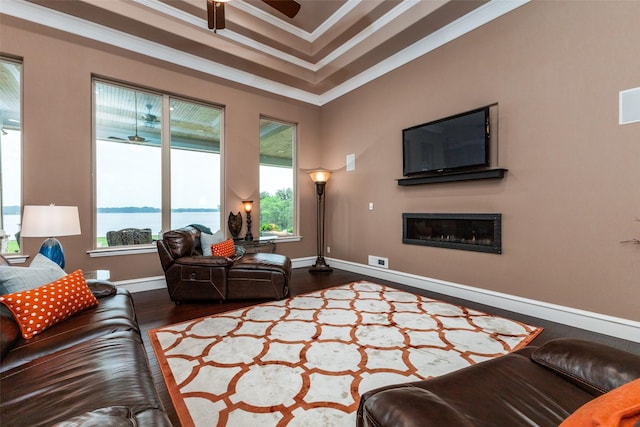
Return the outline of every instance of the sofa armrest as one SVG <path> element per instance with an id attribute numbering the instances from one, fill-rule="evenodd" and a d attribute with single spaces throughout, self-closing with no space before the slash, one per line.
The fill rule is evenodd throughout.
<path id="1" fill-rule="evenodd" d="M 385 387 L 364 394 L 361 399 L 357 417 L 357 427 L 381 427 L 385 426 L 402 427 L 452 426 L 463 427 L 470 427 L 474 425 L 458 411 L 431 391 L 408 384 Z"/>
<path id="2" fill-rule="evenodd" d="M 640 355 L 634 354 L 598 343 L 576 339 L 563 338 L 550 341 L 536 349 L 530 357 L 533 361 L 549 369 L 571 381 L 595 396 L 600 395 L 640 377 Z"/>
<path id="3" fill-rule="evenodd" d="M 21 335 L 19 327 L 14 318 L 11 312 L 4 304 L 0 304 L 0 362 L 7 353 L 11 350 L 18 339 Z"/>
<path id="4" fill-rule="evenodd" d="M 112 283 L 108 281 L 96 279 L 86 279 L 87 285 L 93 294 L 97 298 L 102 298 L 110 296 L 115 295 L 117 291 L 117 287 Z"/>

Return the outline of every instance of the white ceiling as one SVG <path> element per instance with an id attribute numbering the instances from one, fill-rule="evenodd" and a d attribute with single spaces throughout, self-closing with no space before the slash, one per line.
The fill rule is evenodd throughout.
<path id="1" fill-rule="evenodd" d="M 315 105 L 322 105 L 462 35 L 528 2 L 523 0 L 298 0 L 302 7 L 297 16 L 292 20 L 259 0 L 232 0 L 225 4 L 226 28 L 215 33 L 207 27 L 206 0 L 2 0 L 1 13 L 115 46 L 235 82 Z"/>

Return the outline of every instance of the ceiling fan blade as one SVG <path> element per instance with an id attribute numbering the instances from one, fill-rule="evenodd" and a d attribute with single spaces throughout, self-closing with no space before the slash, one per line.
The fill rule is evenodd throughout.
<path id="1" fill-rule="evenodd" d="M 293 0 L 264 0 L 262 1 L 274 8 L 288 17 L 291 18 L 295 17 L 299 11 L 301 6 L 299 3 Z"/>
<path id="2" fill-rule="evenodd" d="M 218 29 L 223 29 L 226 27 L 225 20 L 225 14 L 224 3 L 222 2 L 215 2 L 214 6 L 215 28 Z"/>
<path id="3" fill-rule="evenodd" d="M 214 29 L 215 25 L 214 12 L 215 5 L 213 0 L 207 0 L 207 8 L 208 28 L 210 29 Z"/>

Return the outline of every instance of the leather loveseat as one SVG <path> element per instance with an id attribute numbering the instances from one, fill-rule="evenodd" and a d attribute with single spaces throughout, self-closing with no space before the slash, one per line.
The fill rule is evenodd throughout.
<path id="1" fill-rule="evenodd" d="M 361 399 L 357 416 L 357 427 L 454 426 L 458 427 L 501 426 L 559 426 L 569 415 L 590 417 L 583 412 L 590 408 L 581 406 L 600 398 L 600 406 L 609 416 L 621 409 L 613 407 L 620 401 L 619 394 L 607 401 L 610 392 L 615 389 L 616 393 L 633 386 L 631 400 L 637 410 L 640 406 L 640 395 L 636 379 L 640 378 L 640 356 L 593 342 L 565 338 L 550 341 L 539 347 L 527 347 L 510 354 L 427 380 L 384 387 L 364 393 Z M 603 425 L 579 421 L 576 425 Z"/>
<path id="2" fill-rule="evenodd" d="M 107 282 L 87 281 L 89 288 L 98 301 L 98 305 L 79 312 L 29 339 L 24 339 L 10 311 L 0 303 L 0 425 L 5 426 L 68 426 L 84 425 L 101 426 L 129 425 L 144 426 L 171 426 L 156 391 L 136 317 L 132 299 L 128 292 Z M 1 265 L 0 268 L 16 268 Z M 0 256 L 0 265 L 5 262 Z"/>
<path id="3" fill-rule="evenodd" d="M 280 299 L 288 296 L 291 273 L 291 261 L 288 257 L 278 254 L 259 253 L 228 257 L 203 255 L 201 244 L 201 231 L 192 225 L 167 232 L 157 242 L 158 252 L 166 280 L 170 299 L 175 302 L 212 301 L 221 301 L 235 299 Z"/>

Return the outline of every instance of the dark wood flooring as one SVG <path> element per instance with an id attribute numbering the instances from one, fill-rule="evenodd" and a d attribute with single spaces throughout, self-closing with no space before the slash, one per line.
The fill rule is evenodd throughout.
<path id="1" fill-rule="evenodd" d="M 367 280 L 448 302 L 513 319 L 537 326 L 541 326 L 545 329 L 531 344 L 540 345 L 549 340 L 561 337 L 575 337 L 599 342 L 628 351 L 640 354 L 640 343 L 628 341 L 520 314 L 436 293 L 432 293 L 396 283 L 336 269 L 330 273 L 310 273 L 305 269 L 294 269 L 290 289 L 291 296 L 299 295 L 317 290 L 360 280 Z M 204 304 L 184 304 L 176 305 L 170 300 L 165 289 L 133 293 L 137 316 L 141 329 L 156 387 L 172 422 L 176 427 L 180 424 L 167 390 L 156 358 L 149 339 L 148 330 L 217 313 L 228 311 L 259 303 L 261 301 L 240 301 Z"/>

